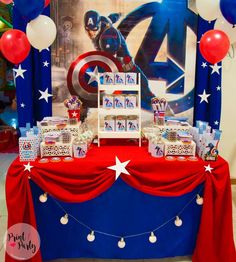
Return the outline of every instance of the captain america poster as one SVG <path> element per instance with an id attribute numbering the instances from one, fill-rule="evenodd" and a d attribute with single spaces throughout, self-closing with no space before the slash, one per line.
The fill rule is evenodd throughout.
<path id="1" fill-rule="evenodd" d="M 125 0 L 52 0 L 51 5 L 51 15 L 58 27 L 58 36 L 52 48 L 53 91 L 55 99 L 53 105 L 55 111 L 60 112 L 64 99 L 71 95 L 78 95 L 86 108 L 96 108 L 97 102 L 97 74 L 105 72 L 135 72 L 141 74 L 142 102 L 143 119 L 149 121 L 152 117 L 151 98 L 156 96 L 166 98 L 169 104 L 170 114 L 180 117 L 187 117 L 191 124 L 193 116 L 196 49 L 197 16 L 195 5 L 195 1 L 181 0 L 161 0 L 157 1 Z"/>

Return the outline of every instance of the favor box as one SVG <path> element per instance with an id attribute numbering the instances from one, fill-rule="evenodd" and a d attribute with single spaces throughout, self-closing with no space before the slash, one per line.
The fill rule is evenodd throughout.
<path id="1" fill-rule="evenodd" d="M 137 74 L 135 73 L 126 73 L 125 78 L 126 76 L 126 85 L 136 85 L 137 83 Z"/>
<path id="2" fill-rule="evenodd" d="M 125 108 L 136 108 L 137 104 L 137 96 L 135 95 L 128 95 L 126 96 L 125 97 Z"/>
<path id="3" fill-rule="evenodd" d="M 103 78 L 103 84 L 106 85 L 110 85 L 114 84 L 115 80 L 114 82 L 114 73 L 104 73 Z"/>
<path id="4" fill-rule="evenodd" d="M 125 97 L 122 95 L 118 95 L 114 97 L 114 108 L 125 108 Z"/>
<path id="5" fill-rule="evenodd" d="M 37 142 L 35 137 L 33 136 L 29 137 L 20 137 L 19 140 L 19 155 L 20 161 L 35 161 L 35 160 L 37 157 L 38 152 L 37 145 L 38 142 Z"/>
<path id="6" fill-rule="evenodd" d="M 103 100 L 103 108 L 113 108 L 114 105 L 113 100 L 114 100 L 112 95 L 104 95 Z"/>
<path id="7" fill-rule="evenodd" d="M 217 140 L 208 140 L 204 143 L 201 156 L 203 160 L 208 161 L 216 161 L 218 157 L 218 145 L 219 141 Z"/>
<path id="8" fill-rule="evenodd" d="M 41 142 L 40 147 L 41 157 L 49 156 L 47 157 L 56 156 L 71 156 L 73 155 L 72 150 L 72 143 L 64 144 L 60 142 L 56 142 L 56 143 L 51 145 L 47 145 L 45 142 Z"/>
<path id="9" fill-rule="evenodd" d="M 167 155 L 174 156 L 195 156 L 196 152 L 196 145 L 194 141 L 191 141 L 191 143 L 183 143 L 182 141 L 178 141 L 174 142 L 164 139 L 163 138 L 165 147 L 164 151 L 164 155 L 167 156 Z"/>
<path id="10" fill-rule="evenodd" d="M 151 153 L 152 157 L 157 157 L 157 158 L 165 156 L 164 155 L 164 144 L 162 143 L 153 143 L 151 146 Z"/>
<path id="11" fill-rule="evenodd" d="M 115 76 L 115 84 L 118 85 L 125 85 L 126 81 L 125 79 L 126 77 L 125 73 L 115 73 L 114 78 Z"/>

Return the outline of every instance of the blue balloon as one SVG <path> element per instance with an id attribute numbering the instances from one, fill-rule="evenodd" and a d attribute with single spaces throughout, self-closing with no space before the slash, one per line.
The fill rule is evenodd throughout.
<path id="1" fill-rule="evenodd" d="M 233 25 L 236 25 L 236 0 L 220 0 L 220 7 L 222 14 L 227 21 Z"/>
<path id="2" fill-rule="evenodd" d="M 44 0 L 30 0 L 32 1 L 26 0 L 18 0 L 14 1 L 14 7 L 22 17 L 24 19 L 28 21 L 32 20 L 39 16 L 42 12 L 44 8 Z"/>

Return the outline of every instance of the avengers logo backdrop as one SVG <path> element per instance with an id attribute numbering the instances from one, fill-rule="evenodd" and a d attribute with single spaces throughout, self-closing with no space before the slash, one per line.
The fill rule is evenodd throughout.
<path id="1" fill-rule="evenodd" d="M 151 117 L 150 99 L 152 96 L 165 97 L 169 102 L 171 108 L 175 115 L 189 117 L 191 123 L 193 108 L 196 49 L 197 42 L 196 38 L 197 22 L 197 16 L 195 12 L 195 1 L 181 0 L 162 0 L 156 1 L 126 0 L 52 0 L 51 5 L 52 17 L 57 24 L 58 36 L 52 50 L 53 78 L 53 90 L 55 98 L 54 107 L 58 108 L 62 101 L 71 94 L 79 95 L 87 107 L 96 107 L 97 79 L 95 75 L 99 72 L 109 71 L 113 72 L 125 70 L 130 61 L 127 61 L 127 51 L 132 60 L 137 72 L 141 72 L 145 79 L 142 84 L 143 100 L 142 107 L 146 118 Z M 90 10 L 94 10 L 105 19 L 110 19 L 112 29 L 108 33 L 104 32 L 95 44 L 91 39 L 85 29 L 84 14 Z M 107 48 L 107 52 L 100 52 L 99 47 Z M 116 52 L 119 45 L 123 48 L 120 52 Z M 94 22 L 93 18 L 89 20 L 89 26 Z M 119 32 L 122 36 L 123 42 L 119 38 Z"/>

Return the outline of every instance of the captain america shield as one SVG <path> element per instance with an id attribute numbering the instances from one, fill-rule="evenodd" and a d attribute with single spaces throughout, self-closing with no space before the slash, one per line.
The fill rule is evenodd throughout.
<path id="1" fill-rule="evenodd" d="M 109 72 L 121 72 L 123 71 L 121 63 L 114 57 L 108 53 L 100 51 L 92 51 L 83 54 L 78 57 L 70 66 L 67 77 L 67 83 L 70 93 L 79 97 L 83 102 L 85 106 L 90 107 L 97 107 L 97 97 L 98 81 L 101 81 L 98 78 L 98 73 Z"/>

